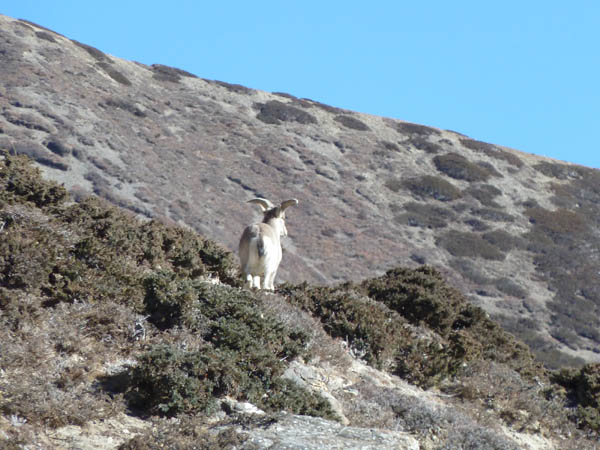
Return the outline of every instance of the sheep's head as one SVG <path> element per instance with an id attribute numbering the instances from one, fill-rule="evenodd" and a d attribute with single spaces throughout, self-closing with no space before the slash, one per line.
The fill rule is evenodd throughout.
<path id="1" fill-rule="evenodd" d="M 263 198 L 258 198 L 247 201 L 249 203 L 255 203 L 259 205 L 264 214 L 263 223 L 268 223 L 275 227 L 279 230 L 280 236 L 287 236 L 287 229 L 285 223 L 285 210 L 289 207 L 297 204 L 298 200 L 294 199 L 290 199 L 283 202 L 278 206 L 276 206 L 268 200 Z"/>

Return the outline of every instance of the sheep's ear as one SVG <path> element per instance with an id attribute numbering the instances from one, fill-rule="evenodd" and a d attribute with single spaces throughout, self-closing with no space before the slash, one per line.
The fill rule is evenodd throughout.
<path id="1" fill-rule="evenodd" d="M 268 200 L 263 198 L 256 198 L 248 201 L 246 202 L 249 203 L 253 203 L 258 204 L 263 212 L 267 210 L 271 209 L 275 206 Z"/>
<path id="2" fill-rule="evenodd" d="M 290 199 L 281 203 L 280 207 L 282 211 L 291 206 L 297 205 L 298 204 L 298 200 L 296 199 Z"/>

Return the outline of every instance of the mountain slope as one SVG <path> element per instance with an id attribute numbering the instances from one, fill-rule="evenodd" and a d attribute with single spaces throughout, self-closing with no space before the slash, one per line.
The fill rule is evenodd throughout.
<path id="1" fill-rule="evenodd" d="M 123 60 L 30 23 L 0 16 L 0 148 L 35 158 L 47 178 L 63 183 L 77 200 L 94 193 L 139 214 L 187 226 L 235 251 L 242 226 L 256 218 L 256 212 L 244 201 L 258 195 L 277 200 L 296 196 L 301 203 L 287 214 L 290 237 L 284 243 L 285 251 L 279 281 L 330 283 L 370 278 L 398 265 L 430 264 L 438 268 L 475 304 L 481 306 L 529 344 L 549 367 L 600 360 L 599 267 L 597 246 L 600 217 L 600 172 L 477 141 L 458 133 L 340 109 L 281 93 L 267 93 L 237 85 L 201 79 L 181 70 L 160 65 L 150 66 Z"/>
<path id="2" fill-rule="evenodd" d="M 5 448 L 153 449 L 164 448 L 340 448 L 362 448 L 581 449 L 594 448 L 600 427 L 600 402 L 597 397 L 600 365 L 589 364 L 580 370 L 549 372 L 537 362 L 527 348 L 471 304 L 432 267 L 397 268 L 380 277 L 328 287 L 286 284 L 275 294 L 239 289 L 231 255 L 217 244 L 179 227 L 141 220 L 96 198 L 71 203 L 63 187 L 42 179 L 27 157 L 0 155 L 0 343 L 0 447 Z"/>

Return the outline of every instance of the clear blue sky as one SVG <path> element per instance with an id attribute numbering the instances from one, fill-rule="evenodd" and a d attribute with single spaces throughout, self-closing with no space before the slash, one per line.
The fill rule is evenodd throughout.
<path id="1" fill-rule="evenodd" d="M 260 1 L 89 1 L 3 0 L 0 13 L 29 20 L 119 57 L 148 64 L 159 63 L 184 69 L 204 78 L 215 79 L 268 91 L 284 92 L 344 108 L 454 130 L 477 139 L 600 169 L 600 1 L 506 0 L 499 2 L 471 1 L 360 1 L 348 0 Z"/>

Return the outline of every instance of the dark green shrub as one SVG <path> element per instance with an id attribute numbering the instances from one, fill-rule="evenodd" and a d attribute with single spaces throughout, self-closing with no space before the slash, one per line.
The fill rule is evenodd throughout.
<path id="1" fill-rule="evenodd" d="M 257 118 L 263 122 L 269 124 L 280 124 L 283 122 L 297 122 L 303 124 L 316 124 L 317 120 L 315 117 L 303 110 L 285 103 L 275 100 L 264 103 L 255 103 L 253 107 L 259 111 Z"/>
<path id="2" fill-rule="evenodd" d="M 166 346 L 159 346 L 144 355 L 132 373 L 132 404 L 146 412 L 173 415 L 183 412 L 210 412 L 214 407 L 217 398 L 228 395 L 241 400 L 247 400 L 267 410 L 285 410 L 296 413 L 307 413 L 330 418 L 334 415 L 328 403 L 318 395 L 312 394 L 288 381 L 279 379 L 289 361 L 300 355 L 306 356 L 307 335 L 299 330 L 292 330 L 261 311 L 259 298 L 247 291 L 199 283 L 190 283 L 188 279 L 178 280 L 171 274 L 159 274 L 147 280 L 146 312 L 156 312 L 161 326 L 184 326 L 198 331 L 207 343 L 199 351 L 187 352 Z"/>
<path id="3" fill-rule="evenodd" d="M 504 150 L 491 144 L 467 138 L 460 139 L 461 144 L 466 147 L 477 152 L 481 153 L 499 160 L 503 160 L 520 169 L 524 164 L 520 158 L 511 152 Z"/>
<path id="4" fill-rule="evenodd" d="M 182 413 L 213 413 L 217 405 L 217 399 L 227 396 L 250 402 L 268 411 L 284 410 L 296 414 L 305 414 L 332 419 L 337 417 L 325 399 L 298 386 L 289 380 L 281 379 L 282 367 L 268 367 L 261 365 L 261 361 L 235 351 L 218 349 L 208 345 L 197 351 L 184 351 L 168 345 L 157 345 L 142 355 L 131 374 L 131 405 L 147 413 L 170 416 Z"/>
<path id="5" fill-rule="evenodd" d="M 404 181 L 404 186 L 410 190 L 414 194 L 420 197 L 427 198 L 432 198 L 443 202 L 452 201 L 462 197 L 461 191 L 451 183 L 442 178 L 429 175 L 425 175 L 423 176 L 409 179 Z"/>
<path id="6" fill-rule="evenodd" d="M 563 369 L 553 374 L 551 380 L 555 383 L 565 388 L 577 406 L 573 420 L 577 423 L 579 427 L 597 432 L 600 431 L 600 364 L 596 363 L 586 365 L 580 369 Z"/>
<path id="7" fill-rule="evenodd" d="M 334 116 L 334 120 L 340 123 L 347 128 L 348 128 L 360 131 L 370 131 L 370 129 L 365 123 L 354 117 L 346 115 L 339 115 L 335 117 Z"/>
<path id="8" fill-rule="evenodd" d="M 388 271 L 384 276 L 363 282 L 362 286 L 370 297 L 381 302 L 415 324 L 423 323 L 449 341 L 449 347 L 446 351 L 453 361 L 449 366 L 456 367 L 463 362 L 475 358 L 482 358 L 504 363 L 526 376 L 543 373 L 542 369 L 535 361 L 528 348 L 503 330 L 494 322 L 489 319 L 484 311 L 466 301 L 460 292 L 449 286 L 434 268 L 423 266 L 417 269 L 398 268 Z"/>
<path id="9" fill-rule="evenodd" d="M 400 268 L 389 271 L 382 277 L 364 281 L 361 285 L 344 284 L 336 287 L 311 288 L 306 285 L 292 286 L 286 285 L 283 290 L 288 296 L 290 302 L 300 306 L 321 320 L 324 328 L 329 334 L 346 340 L 354 353 L 376 367 L 387 370 L 421 386 L 428 387 L 457 372 L 464 362 L 482 358 L 505 363 L 527 376 L 544 373 L 525 346 L 517 342 L 487 317 L 483 310 L 469 304 L 458 291 L 447 285 L 438 272 L 425 266 L 415 270 Z"/>
<path id="10" fill-rule="evenodd" d="M 66 200 L 68 196 L 64 187 L 57 184 L 58 183 L 44 181 L 41 177 L 39 169 L 32 166 L 28 158 L 21 156 L 11 156 L 6 153 L 4 155 L 3 168 L 0 172 L 0 200 L 10 203 L 19 203 L 25 201 L 34 203 L 37 207 L 48 207 L 60 204 Z"/>
<path id="11" fill-rule="evenodd" d="M 492 260 L 504 260 L 506 256 L 500 249 L 483 239 L 479 234 L 468 232 L 463 232 L 455 230 L 450 230 L 436 240 L 436 245 L 443 247 L 452 255 L 458 257 L 474 257 Z"/>
<path id="12" fill-rule="evenodd" d="M 473 163 L 463 156 L 457 153 L 450 153 L 443 155 L 434 156 L 433 162 L 438 170 L 453 178 L 472 182 L 477 181 L 486 181 L 493 173 L 489 169 Z"/>
<path id="13" fill-rule="evenodd" d="M 144 280 L 145 296 L 144 300 L 146 312 L 150 315 L 149 321 L 160 329 L 164 329 L 171 328 L 176 325 L 184 325 L 193 330 L 199 318 L 193 316 L 198 309 L 198 293 L 193 282 L 187 279 L 178 280 L 174 272 L 160 271 L 149 276 Z"/>

